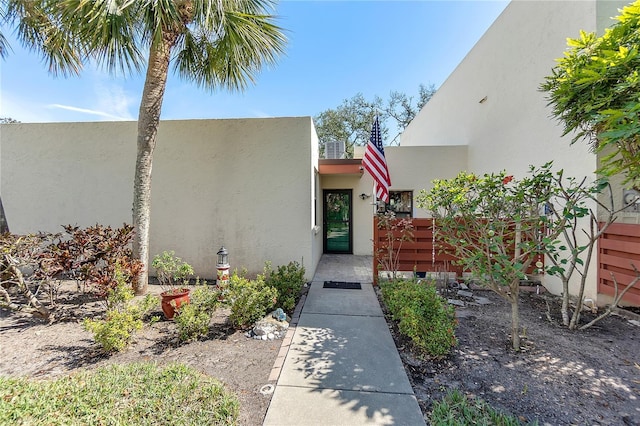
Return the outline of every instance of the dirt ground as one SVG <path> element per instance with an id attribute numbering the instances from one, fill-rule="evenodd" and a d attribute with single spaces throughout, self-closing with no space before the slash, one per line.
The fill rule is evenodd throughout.
<path id="1" fill-rule="evenodd" d="M 131 347 L 121 353 L 106 357 L 99 354 L 89 332 L 82 330 L 81 318 L 101 309 L 101 302 L 82 300 L 63 290 L 60 297 L 61 310 L 75 314 L 62 321 L 47 325 L 29 316 L 0 310 L 0 375 L 45 378 L 57 376 L 82 369 L 92 369 L 109 364 L 146 360 L 161 363 L 182 362 L 218 379 L 237 395 L 240 402 L 240 424 L 248 426 L 261 425 L 272 395 L 259 392 L 264 385 L 276 382 L 267 382 L 281 345 L 282 340 L 262 341 L 246 337 L 242 331 L 233 330 L 225 323 L 229 312 L 222 309 L 215 314 L 212 330 L 207 338 L 200 341 L 184 344 L 178 341 L 174 322 L 163 320 L 145 328 L 137 334 Z M 156 315 L 162 315 L 159 305 Z M 153 293 L 160 290 L 152 288 Z"/>
<path id="2" fill-rule="evenodd" d="M 538 420 L 541 425 L 640 425 L 640 327 L 620 316 L 611 317 L 588 331 L 571 332 L 547 320 L 545 296 L 527 293 L 522 296 L 521 310 L 522 324 L 526 329 L 523 352 L 514 354 L 509 348 L 510 306 L 491 292 L 475 290 L 474 293 L 491 300 L 487 305 L 470 304 L 458 309 L 459 323 L 457 330 L 459 344 L 449 358 L 439 362 L 421 361 L 412 355 L 409 345 L 399 337 L 390 323 L 400 353 L 423 412 L 430 413 L 433 399 L 440 399 L 448 389 L 456 388 L 468 395 L 480 397 L 498 409 L 517 415 L 524 421 Z M 238 395 L 241 404 L 240 425 L 261 425 L 271 398 L 271 394 L 263 395 L 260 390 L 267 382 L 282 341 L 261 341 L 247 338 L 243 332 L 230 329 L 225 322 L 229 311 L 219 310 L 214 320 L 215 326 L 206 340 L 181 345 L 176 338 L 175 325 L 170 321 L 161 321 L 141 331 L 128 351 L 108 357 L 99 355 L 89 333 L 82 329 L 81 318 L 102 309 L 99 302 L 82 300 L 73 292 L 62 292 L 60 301 L 64 311 L 75 313 L 64 320 L 50 325 L 43 324 L 26 315 L 0 310 L 0 374 L 7 376 L 52 377 L 83 369 L 92 369 L 107 364 L 146 360 L 162 363 L 180 361 L 220 380 Z"/>
<path id="3" fill-rule="evenodd" d="M 517 416 L 524 422 L 538 421 L 540 425 L 640 425 L 640 325 L 620 316 L 613 316 L 584 331 L 570 331 L 560 326 L 557 297 L 527 293 L 521 296 L 520 310 L 522 326 L 526 329 L 526 337 L 523 341 L 524 348 L 519 354 L 510 350 L 510 305 L 491 291 L 473 291 L 491 302 L 485 305 L 473 304 L 457 308 L 459 323 L 456 332 L 459 343 L 449 358 L 437 363 L 420 361 L 409 351 L 409 345 L 394 332 L 394 337 L 419 402 L 424 413 L 431 411 L 432 401 L 442 398 L 448 389 L 458 389 L 467 395 L 481 398 L 494 407 Z M 551 307 L 553 324 L 547 317 L 547 301 Z M 584 313 L 585 322 L 595 317 L 589 313 Z"/>

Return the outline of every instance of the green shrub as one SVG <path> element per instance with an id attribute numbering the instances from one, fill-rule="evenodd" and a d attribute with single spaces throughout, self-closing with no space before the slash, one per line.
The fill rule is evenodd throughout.
<path id="1" fill-rule="evenodd" d="M 235 328 L 245 328 L 251 325 L 264 316 L 269 310 L 275 306 L 278 293 L 276 289 L 267 285 L 262 276 L 258 276 L 255 280 L 251 280 L 234 272 L 230 278 L 229 283 L 229 298 L 231 302 L 231 313 L 228 319 Z"/>
<path id="2" fill-rule="evenodd" d="M 238 425 L 239 403 L 236 396 L 225 389 L 218 381 L 182 364 L 172 364 L 160 367 L 153 363 L 134 363 L 123 365 L 117 364 L 50 380 L 33 380 L 26 378 L 0 378 L 0 425 L 155 425 L 168 424 L 183 425 Z"/>
<path id="3" fill-rule="evenodd" d="M 215 311 L 221 304 L 219 300 L 220 292 L 214 288 L 209 286 L 205 282 L 201 285 L 198 281 L 195 287 L 190 294 L 190 303 L 182 305 L 174 318 L 179 333 L 179 337 L 181 341 L 195 340 L 208 334 L 212 316 Z"/>
<path id="4" fill-rule="evenodd" d="M 394 321 L 397 321 L 399 330 L 404 335 L 410 338 L 416 349 L 424 354 L 437 358 L 445 356 L 449 353 L 452 347 L 456 345 L 455 330 L 456 321 L 454 308 L 448 305 L 443 298 L 439 296 L 433 283 L 419 283 L 413 280 L 398 280 L 380 283 L 384 303 L 387 307 Z"/>
<path id="5" fill-rule="evenodd" d="M 440 401 L 434 401 L 433 408 L 430 417 L 430 421 L 432 425 L 453 426 L 480 425 L 513 426 L 517 426 L 521 425 L 519 419 L 513 416 L 504 414 L 493 408 L 485 402 L 479 399 L 469 399 L 457 390 L 452 390 Z M 533 426 L 538 423 L 532 423 Z"/>
<path id="6" fill-rule="evenodd" d="M 164 251 L 163 253 L 155 256 L 151 265 L 156 271 L 157 277 L 164 291 L 165 291 L 186 286 L 189 284 L 189 279 L 194 273 L 192 266 L 176 256 L 174 251 Z"/>
<path id="7" fill-rule="evenodd" d="M 278 306 L 291 315 L 299 298 L 303 286 L 305 282 L 305 268 L 297 262 L 293 261 L 286 265 L 278 266 L 277 270 L 273 271 L 269 262 L 265 264 L 264 272 L 265 282 L 268 286 L 274 287 L 278 292 L 277 299 Z"/>
<path id="8" fill-rule="evenodd" d="M 83 323 L 84 328 L 93 333 L 95 340 L 104 352 L 108 353 L 121 351 L 128 346 L 134 333 L 143 327 L 142 318 L 152 309 L 158 305 L 158 298 L 152 295 L 148 295 L 141 301 L 133 303 L 134 292 L 119 266 L 116 266 L 115 277 L 116 286 L 107 290 L 107 310 L 104 319 L 85 319 Z"/>

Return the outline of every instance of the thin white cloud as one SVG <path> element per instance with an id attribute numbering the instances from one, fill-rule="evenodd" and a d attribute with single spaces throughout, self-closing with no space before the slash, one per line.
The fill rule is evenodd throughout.
<path id="1" fill-rule="evenodd" d="M 99 111 L 102 111 L 113 116 L 120 117 L 125 120 L 133 120 L 134 118 L 130 112 L 129 107 L 132 105 L 133 101 L 132 97 L 128 96 L 126 92 L 121 84 L 109 84 L 99 80 L 94 83 L 94 91 L 96 95 L 94 108 Z"/>
<path id="2" fill-rule="evenodd" d="M 56 108 L 86 114 L 93 115 L 119 121 L 126 121 L 132 119 L 129 117 L 124 117 L 112 114 L 102 111 L 84 108 L 81 108 L 67 105 L 55 104 L 51 104 L 47 106 L 50 108 Z"/>
<path id="3" fill-rule="evenodd" d="M 267 113 L 259 110 L 251 110 L 250 113 L 256 118 L 271 118 L 274 116 L 272 115 Z"/>

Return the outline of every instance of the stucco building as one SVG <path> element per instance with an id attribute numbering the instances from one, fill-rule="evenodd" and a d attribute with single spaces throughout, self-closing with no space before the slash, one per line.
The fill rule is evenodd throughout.
<path id="1" fill-rule="evenodd" d="M 377 207 L 372 196 L 373 179 L 359 167 L 363 150 L 356 150 L 356 160 L 327 160 L 318 158 L 317 137 L 311 117 L 162 121 L 154 159 L 150 247 L 151 255 L 170 249 L 193 265 L 199 277 L 212 278 L 215 274 L 215 252 L 223 245 L 229 250 L 232 269 L 246 267 L 252 274 L 261 271 L 266 260 L 277 266 L 295 260 L 303 263 L 310 279 L 323 252 L 372 255 L 373 217 Z M 551 160 L 569 176 L 594 180 L 598 160 L 585 144 L 570 145 L 570 136 L 562 138 L 562 128 L 552 117 L 539 87 L 565 49 L 567 37 L 576 37 L 580 30 L 603 32 L 625 2 L 601 0 L 569 1 L 529 1 L 513 0 L 401 135 L 400 146 L 385 148 L 392 182 L 393 209 L 403 216 L 426 217 L 428 213 L 417 208 L 414 199 L 420 189 L 429 189 L 433 178 L 451 178 L 463 170 L 479 173 L 507 170 L 509 174 L 524 175 L 531 165 L 541 165 Z M 132 122 L 99 123 L 3 124 L 0 140 L 0 193 L 11 232 L 60 231 L 63 224 L 91 225 L 97 223 L 115 226 L 131 221 L 136 124 Z M 585 297 L 603 300 L 598 293 L 596 271 L 593 267 Z M 624 213 L 620 220 L 640 224 L 638 213 Z M 545 278 L 545 284 L 552 292 L 559 292 L 559 281 Z"/>

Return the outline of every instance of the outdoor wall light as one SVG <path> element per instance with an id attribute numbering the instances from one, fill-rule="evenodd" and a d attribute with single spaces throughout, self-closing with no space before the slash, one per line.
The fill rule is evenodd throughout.
<path id="1" fill-rule="evenodd" d="M 228 252 L 223 246 L 217 253 L 217 285 L 224 285 L 228 284 L 229 278 L 229 270 L 230 266 L 228 262 Z"/>
<path id="2" fill-rule="evenodd" d="M 363 200 L 367 199 L 371 197 L 372 196 L 364 193 L 360 194 L 359 197 Z"/>

